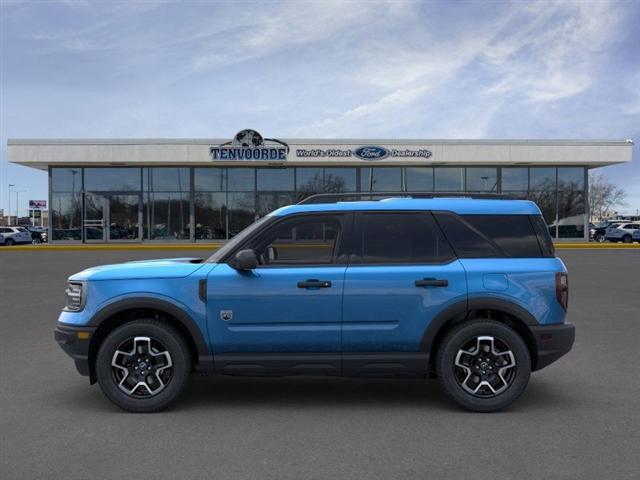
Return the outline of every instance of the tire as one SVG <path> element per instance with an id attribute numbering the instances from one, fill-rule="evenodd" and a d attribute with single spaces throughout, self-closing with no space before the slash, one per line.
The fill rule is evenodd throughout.
<path id="1" fill-rule="evenodd" d="M 599 243 L 603 243 L 605 240 L 605 236 L 602 234 L 597 234 L 595 237 L 595 241 Z"/>
<path id="2" fill-rule="evenodd" d="M 32 244 L 37 245 L 42 243 L 41 239 L 38 237 L 37 237 L 32 240 Z"/>
<path id="3" fill-rule="evenodd" d="M 632 240 L 631 236 L 627 234 L 628 235 L 624 235 L 622 239 L 623 243 L 631 243 L 632 241 Z"/>
<path id="4" fill-rule="evenodd" d="M 162 410 L 174 402 L 185 387 L 189 375 L 192 369 L 192 361 L 189 349 L 184 339 L 179 332 L 167 324 L 151 319 L 140 319 L 125 324 L 112 331 L 100 345 L 96 359 L 96 373 L 98 382 L 104 394 L 116 405 L 126 411 L 138 413 L 148 413 Z"/>
<path id="5" fill-rule="evenodd" d="M 8 246 L 13 246 L 15 243 L 16 242 L 12 239 L 10 238 L 5 240 L 5 245 Z"/>
<path id="6" fill-rule="evenodd" d="M 475 412 L 495 412 L 508 406 L 520 396 L 528 384 L 531 368 L 531 360 L 530 353 L 524 341 L 512 328 L 493 320 L 478 319 L 467 321 L 454 327 L 445 337 L 439 346 L 436 367 L 439 381 L 448 396 L 463 408 Z M 482 353 L 486 347 L 488 352 Z"/>

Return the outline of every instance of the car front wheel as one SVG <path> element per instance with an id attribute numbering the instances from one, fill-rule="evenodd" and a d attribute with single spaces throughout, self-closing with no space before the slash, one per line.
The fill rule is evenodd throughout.
<path id="1" fill-rule="evenodd" d="M 603 243 L 605 240 L 605 236 L 602 234 L 597 234 L 595 237 L 595 241 L 599 243 Z"/>
<path id="2" fill-rule="evenodd" d="M 155 412 L 163 409 L 175 401 L 184 388 L 192 366 L 190 353 L 185 341 L 178 331 L 166 324 L 152 319 L 141 319 L 122 325 L 110 333 L 101 344 L 96 359 L 96 373 L 98 382 L 105 395 L 115 404 L 125 410 L 132 412 Z"/>
<path id="3" fill-rule="evenodd" d="M 479 319 L 465 322 L 453 328 L 442 341 L 439 349 L 436 367 L 439 380 L 448 396 L 465 409 L 476 412 L 492 412 L 505 408 L 518 398 L 528 383 L 531 367 L 530 353 L 524 341 L 511 327 L 493 320 Z"/>
<path id="4" fill-rule="evenodd" d="M 631 243 L 632 241 L 632 239 L 630 235 L 625 235 L 622 240 L 625 243 Z"/>

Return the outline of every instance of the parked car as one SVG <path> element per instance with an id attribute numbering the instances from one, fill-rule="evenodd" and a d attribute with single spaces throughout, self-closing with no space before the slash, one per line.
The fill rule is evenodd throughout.
<path id="1" fill-rule="evenodd" d="M 280 208 L 243 230 L 206 260 L 194 258 L 148 260 L 90 268 L 69 277 L 66 291 L 67 303 L 59 317 L 54 339 L 74 359 L 77 370 L 99 384 L 105 395 L 118 406 L 133 413 L 162 410 L 178 397 L 192 371 L 225 375 L 311 375 L 437 377 L 448 396 L 467 410 L 485 412 L 498 410 L 512 403 L 525 389 L 531 372 L 546 367 L 572 349 L 575 327 L 565 320 L 568 302 L 568 271 L 556 255 L 541 212 L 533 202 L 519 200 L 390 198 L 383 201 L 307 203 Z"/>
<path id="2" fill-rule="evenodd" d="M 23 225 L 22 227 L 26 229 L 30 233 L 31 237 L 32 243 L 35 244 L 47 243 L 48 239 L 48 233 L 46 229 L 42 227 L 40 227 L 29 225 Z"/>
<path id="3" fill-rule="evenodd" d="M 590 227 L 590 238 L 597 242 L 601 243 L 605 241 L 607 228 L 611 226 L 616 226 L 626 222 L 628 222 L 624 220 L 614 220 L 602 222 L 594 226 L 592 229 Z"/>
<path id="4" fill-rule="evenodd" d="M 624 223 L 612 226 L 607 228 L 605 238 L 608 241 L 614 242 L 621 241 L 625 243 L 631 243 L 633 233 L 640 228 L 640 223 Z"/>
<path id="5" fill-rule="evenodd" d="M 31 243 L 31 235 L 25 228 L 17 226 L 7 226 L 5 227 L 0 227 L 0 234 L 2 234 L 4 238 L 4 244 L 8 246 Z"/>

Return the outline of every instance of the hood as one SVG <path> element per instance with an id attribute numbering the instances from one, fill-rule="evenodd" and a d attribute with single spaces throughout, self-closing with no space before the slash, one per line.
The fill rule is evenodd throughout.
<path id="1" fill-rule="evenodd" d="M 188 276 L 203 266 L 203 259 L 197 258 L 172 258 L 170 259 L 160 259 L 152 260 L 134 261 L 118 264 L 107 265 L 92 267 L 70 276 L 69 280 L 81 281 L 145 279 L 148 278 L 158 279 L 163 278 L 180 278 Z"/>

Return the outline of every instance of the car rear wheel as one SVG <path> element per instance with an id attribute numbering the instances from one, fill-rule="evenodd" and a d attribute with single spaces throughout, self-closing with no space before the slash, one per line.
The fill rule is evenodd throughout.
<path id="1" fill-rule="evenodd" d="M 630 235 L 626 234 L 622 239 L 623 242 L 626 243 L 631 243 L 632 239 Z"/>
<path id="2" fill-rule="evenodd" d="M 5 240 L 5 245 L 8 246 L 13 246 L 15 243 L 13 239 L 10 238 Z"/>
<path id="3" fill-rule="evenodd" d="M 184 388 L 192 366 L 189 349 L 180 333 L 170 326 L 158 321 L 149 319 L 141 319 L 122 325 L 109 334 L 101 344 L 96 359 L 96 371 L 98 383 L 106 396 L 119 407 L 130 412 L 155 412 L 163 409 L 175 401 Z"/>
<path id="4" fill-rule="evenodd" d="M 448 396 L 465 409 L 476 412 L 492 412 L 505 408 L 518 398 L 528 383 L 531 367 L 530 353 L 523 339 L 512 328 L 493 320 L 479 319 L 465 322 L 453 328 L 442 341 L 439 349 L 436 367 L 439 380 Z"/>
<path id="5" fill-rule="evenodd" d="M 605 236 L 602 234 L 597 234 L 595 237 L 595 241 L 599 243 L 603 243 L 605 240 Z"/>
<path id="6" fill-rule="evenodd" d="M 42 242 L 40 238 L 37 237 L 32 240 L 32 244 L 37 245 L 37 244 L 41 244 Z"/>

